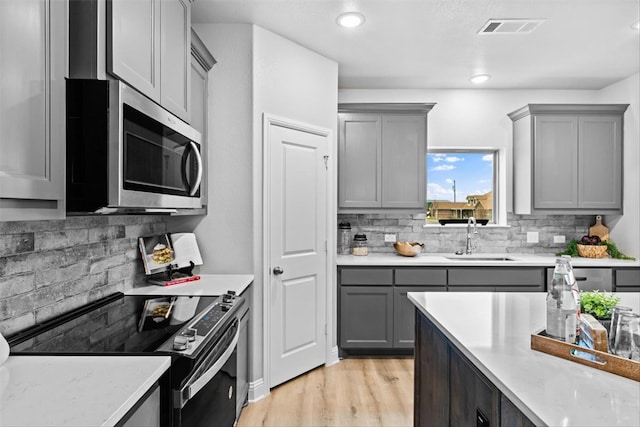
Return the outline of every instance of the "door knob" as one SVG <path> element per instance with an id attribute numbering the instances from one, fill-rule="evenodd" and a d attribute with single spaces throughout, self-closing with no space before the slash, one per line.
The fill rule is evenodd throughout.
<path id="1" fill-rule="evenodd" d="M 284 271 L 281 267 L 277 266 L 273 268 L 273 274 L 276 275 L 280 275 L 284 273 Z"/>

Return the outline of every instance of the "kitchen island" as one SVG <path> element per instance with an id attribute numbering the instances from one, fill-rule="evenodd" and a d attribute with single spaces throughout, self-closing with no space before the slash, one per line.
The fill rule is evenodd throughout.
<path id="1" fill-rule="evenodd" d="M 416 307 L 415 424 L 458 425 L 477 421 L 482 425 L 519 425 L 606 426 L 640 425 L 640 383 L 632 380 L 530 349 L 530 335 L 545 328 L 545 293 L 481 293 L 411 292 L 407 295 Z M 624 305 L 631 306 L 637 313 L 640 307 L 640 293 L 619 294 Z"/>

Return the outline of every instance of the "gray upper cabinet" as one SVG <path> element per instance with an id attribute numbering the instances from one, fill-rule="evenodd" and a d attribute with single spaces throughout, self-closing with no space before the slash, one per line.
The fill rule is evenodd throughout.
<path id="1" fill-rule="evenodd" d="M 107 66 L 110 73 L 123 80 L 185 121 L 190 122 L 191 73 L 191 5 L 189 0 L 140 0 L 136 1 L 112 0 L 107 4 L 110 9 L 107 14 L 111 48 L 107 53 Z"/>
<path id="2" fill-rule="evenodd" d="M 160 2 L 156 0 L 145 0 L 133 1 L 113 0 L 108 3 L 108 33 L 111 48 L 107 52 L 107 68 L 109 72 L 129 84 L 155 101 L 160 101 L 160 77 L 161 63 L 160 38 L 161 23 Z"/>
<path id="3" fill-rule="evenodd" d="M 186 122 L 190 122 L 191 106 L 191 0 L 108 0 L 69 0 L 69 74 L 71 78 L 106 79 L 111 75 L 125 82 Z"/>
<path id="4" fill-rule="evenodd" d="M 0 128 L 2 132 L 0 145 L 0 221 L 47 219 L 64 218 L 65 119 L 66 21 L 65 3 L 60 1 L 4 0 L 0 2 L 0 55 Z"/>
<path id="5" fill-rule="evenodd" d="M 191 64 L 190 68 L 191 78 L 191 126 L 202 134 L 202 147 L 201 147 L 203 158 L 207 158 L 208 154 L 208 146 L 207 142 L 208 134 L 207 118 L 208 112 L 208 72 L 215 65 L 216 61 L 197 34 L 191 29 Z M 207 170 L 205 169 L 202 182 L 203 205 L 207 205 L 207 191 L 206 186 L 208 181 L 207 176 Z"/>
<path id="6" fill-rule="evenodd" d="M 190 0 L 160 0 L 161 10 L 160 42 L 161 54 L 161 83 L 160 104 L 184 120 L 190 123 L 191 91 L 191 5 Z"/>
<path id="7" fill-rule="evenodd" d="M 508 115 L 513 121 L 513 140 L 514 214 L 546 213 L 567 214 L 622 214 L 622 148 L 623 115 L 629 104 L 576 105 L 530 104 Z"/>
<path id="8" fill-rule="evenodd" d="M 426 182 L 427 114 L 435 104 L 339 104 L 339 184 L 338 186 L 340 212 L 358 212 L 400 209 L 421 210 L 425 208 Z"/>

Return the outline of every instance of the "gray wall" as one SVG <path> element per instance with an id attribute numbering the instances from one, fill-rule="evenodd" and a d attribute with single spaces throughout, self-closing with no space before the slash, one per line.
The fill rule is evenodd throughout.
<path id="1" fill-rule="evenodd" d="M 12 222 L 0 222 L 0 333 L 8 335 L 115 292 L 132 288 L 137 283 L 144 283 L 144 273 L 136 239 L 141 236 L 166 233 L 166 216 L 92 216 L 88 217 L 71 217 L 64 220 Z"/>
<path id="2" fill-rule="evenodd" d="M 509 227 L 477 226 L 478 234 L 473 236 L 476 247 L 475 253 L 517 253 L 554 254 L 565 249 L 567 243 L 553 243 L 553 236 L 564 235 L 567 242 L 573 239 L 578 239 L 587 233 L 594 220 L 592 215 L 577 216 L 569 215 L 517 215 L 509 214 L 507 220 Z M 444 226 L 430 225 L 424 228 L 425 214 L 407 215 L 375 214 L 339 214 L 339 221 L 348 221 L 351 225 L 353 234 L 360 231 L 366 234 L 370 252 L 394 252 L 393 244 L 384 242 L 384 233 L 397 233 L 398 241 L 416 241 L 425 244 L 424 253 L 453 253 L 466 247 L 466 226 Z M 539 232 L 539 243 L 527 243 L 527 232 Z"/>

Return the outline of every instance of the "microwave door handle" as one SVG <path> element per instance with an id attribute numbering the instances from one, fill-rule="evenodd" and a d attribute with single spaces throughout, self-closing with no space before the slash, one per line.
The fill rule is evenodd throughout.
<path id="1" fill-rule="evenodd" d="M 195 182 L 191 187 L 189 195 L 194 196 L 198 190 L 201 184 L 203 170 L 203 166 L 201 154 L 198 149 L 198 147 L 196 143 L 190 140 L 190 144 L 192 151 L 196 157 L 197 166 L 198 166 Z"/>
<path id="2" fill-rule="evenodd" d="M 199 377 L 185 385 L 182 389 L 174 391 L 174 408 L 183 408 L 189 400 L 197 394 L 220 370 L 229 359 L 233 353 L 238 343 L 240 330 L 237 330 L 230 345 L 215 363 Z"/>

